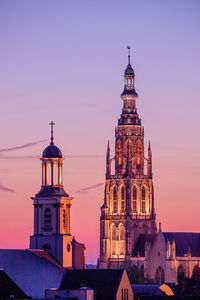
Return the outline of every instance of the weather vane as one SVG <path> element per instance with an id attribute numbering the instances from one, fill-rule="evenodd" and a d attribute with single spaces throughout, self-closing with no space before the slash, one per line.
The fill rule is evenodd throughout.
<path id="1" fill-rule="evenodd" d="M 51 127 L 51 142 L 52 144 L 54 139 L 53 134 L 53 127 L 55 124 L 52 120 L 49 124 Z"/>

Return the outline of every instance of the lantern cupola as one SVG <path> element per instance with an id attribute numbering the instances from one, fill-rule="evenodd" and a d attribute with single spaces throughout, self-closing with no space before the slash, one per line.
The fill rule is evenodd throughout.
<path id="1" fill-rule="evenodd" d="M 55 124 L 52 120 L 50 124 L 51 128 L 51 136 L 50 141 L 51 139 L 50 145 L 45 148 L 43 152 L 41 160 L 42 162 L 42 186 L 40 191 L 37 195 L 46 197 L 47 193 L 49 197 L 51 195 L 54 196 L 65 195 L 69 195 L 64 191 L 62 183 L 62 170 L 63 162 L 64 158 L 62 157 L 62 153 L 60 149 L 56 146 L 54 144 L 53 127 Z"/>
<path id="2" fill-rule="evenodd" d="M 130 48 L 129 46 L 127 47 L 128 51 L 128 64 L 125 70 L 124 75 L 124 90 L 121 96 L 129 94 L 135 95 L 137 98 L 138 96 L 135 90 L 134 83 L 135 78 L 135 74 L 130 62 Z"/>

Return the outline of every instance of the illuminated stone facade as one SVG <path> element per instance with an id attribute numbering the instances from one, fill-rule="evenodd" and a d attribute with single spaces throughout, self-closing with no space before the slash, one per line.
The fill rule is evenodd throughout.
<path id="1" fill-rule="evenodd" d="M 56 258 L 59 263 L 64 267 L 69 268 L 73 267 L 76 268 L 85 268 L 85 245 L 77 242 L 71 234 L 70 225 L 70 210 L 72 197 L 70 197 L 65 191 L 62 184 L 62 174 L 63 158 L 60 149 L 54 145 L 53 138 L 53 123 L 51 123 L 52 129 L 51 142 L 49 146 L 45 148 L 41 159 L 42 163 L 42 186 L 40 191 L 32 198 L 34 201 L 34 234 L 30 238 L 30 249 L 44 249 Z"/>
<path id="2" fill-rule="evenodd" d="M 124 74 L 124 90 L 121 96 L 123 103 L 122 112 L 115 131 L 115 157 L 111 159 L 109 144 L 108 145 L 106 159 L 106 178 L 104 203 L 101 209 L 100 232 L 100 255 L 99 268 L 117 267 L 120 263 L 131 259 L 133 248 L 140 234 L 156 234 L 156 229 L 154 203 L 154 196 L 152 176 L 152 155 L 149 141 L 147 155 L 145 155 L 144 142 L 144 130 L 137 112 L 136 101 L 138 98 L 134 85 L 135 75 L 130 62 L 130 54 L 128 57 L 128 65 Z M 111 164 L 113 160 L 115 164 L 115 172 L 111 175 Z"/>
<path id="3" fill-rule="evenodd" d="M 138 96 L 135 90 L 134 83 L 135 75 L 130 63 L 130 54 L 128 57 L 128 65 L 124 74 L 124 90 L 121 96 L 123 103 L 122 112 L 115 131 L 115 155 L 112 159 L 110 156 L 110 148 L 108 143 L 106 158 L 106 177 L 104 202 L 101 208 L 100 227 L 100 255 L 98 263 L 98 268 L 120 268 L 125 265 L 137 267 L 138 271 L 142 272 L 144 277 L 152 280 L 158 284 L 166 282 L 176 283 L 183 281 L 184 278 L 195 278 L 200 285 L 200 233 L 166 232 L 162 232 L 160 224 L 158 233 L 157 230 L 154 203 L 154 197 L 152 167 L 152 155 L 149 141 L 147 153 L 145 156 L 144 141 L 144 129 L 137 113 L 136 104 Z M 113 161 L 115 163 L 114 170 L 114 174 L 111 173 L 111 165 Z"/>

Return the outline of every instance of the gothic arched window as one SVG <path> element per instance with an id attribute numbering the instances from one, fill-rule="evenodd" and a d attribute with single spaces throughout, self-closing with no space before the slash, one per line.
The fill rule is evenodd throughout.
<path id="1" fill-rule="evenodd" d="M 160 266 L 159 266 L 156 271 L 155 276 L 155 284 L 163 284 L 165 281 L 165 276 L 163 268 Z"/>
<path id="2" fill-rule="evenodd" d="M 118 162 L 118 163 L 119 168 L 122 164 L 122 145 L 121 141 L 119 141 L 117 146 L 116 149 L 116 155 Z"/>
<path id="3" fill-rule="evenodd" d="M 134 185 L 133 189 L 132 200 L 132 205 L 133 213 L 137 213 L 137 189 Z"/>
<path id="4" fill-rule="evenodd" d="M 119 227 L 119 253 L 120 255 L 124 255 L 125 253 L 125 229 L 123 224 L 122 223 Z"/>
<path id="5" fill-rule="evenodd" d="M 196 280 L 196 282 L 198 282 L 199 284 L 200 280 L 200 270 L 199 266 L 195 266 L 193 270 L 192 277 L 192 278 Z"/>
<path id="6" fill-rule="evenodd" d="M 142 188 L 142 194 L 141 209 L 142 213 L 145 213 L 146 211 L 146 190 L 144 186 Z"/>
<path id="7" fill-rule="evenodd" d="M 124 186 L 122 186 L 121 191 L 121 212 L 124 212 L 125 210 L 125 190 Z"/>
<path id="8" fill-rule="evenodd" d="M 116 253 L 116 243 L 117 237 L 116 232 L 116 228 L 115 224 L 110 225 L 112 226 L 111 229 L 111 252 L 114 256 Z"/>
<path id="9" fill-rule="evenodd" d="M 44 227 L 49 228 L 51 227 L 51 220 L 52 222 L 51 218 L 52 220 L 51 216 L 52 218 L 51 211 L 48 207 L 46 210 L 45 208 L 44 217 Z"/>
<path id="10" fill-rule="evenodd" d="M 177 281 L 179 285 L 182 285 L 183 283 L 184 277 L 185 279 L 184 271 L 183 267 L 180 265 L 177 270 Z"/>
<path id="11" fill-rule="evenodd" d="M 113 212 L 115 212 L 116 213 L 118 209 L 118 208 L 117 205 L 118 207 L 117 202 L 117 190 L 115 186 L 113 189 Z"/>
<path id="12" fill-rule="evenodd" d="M 121 225 L 120 228 L 120 240 L 125 240 L 125 229 L 123 225 Z"/>
<path id="13" fill-rule="evenodd" d="M 132 144 L 130 139 L 129 138 L 126 142 L 125 147 L 125 156 L 127 156 L 128 147 L 129 147 L 129 151 L 131 158 L 132 156 Z"/>
<path id="14" fill-rule="evenodd" d="M 142 156 L 142 149 L 141 142 L 139 139 L 136 143 L 136 168 L 140 168 Z"/>
<path id="15" fill-rule="evenodd" d="M 114 224 L 112 227 L 112 240 L 116 240 L 116 227 Z"/>

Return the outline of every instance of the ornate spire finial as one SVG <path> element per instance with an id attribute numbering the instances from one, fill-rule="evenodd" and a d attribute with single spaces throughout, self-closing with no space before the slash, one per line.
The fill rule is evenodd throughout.
<path id="1" fill-rule="evenodd" d="M 128 64 L 130 64 L 130 51 L 131 47 L 129 46 L 127 46 L 128 52 Z"/>
<path id="2" fill-rule="evenodd" d="M 55 124 L 52 120 L 49 124 L 51 127 L 51 142 L 52 144 L 54 139 L 53 134 L 53 127 Z"/>
<path id="3" fill-rule="evenodd" d="M 151 148 L 150 141 L 149 139 L 148 147 L 148 151 L 151 151 Z"/>
<path id="4" fill-rule="evenodd" d="M 107 149 L 110 150 L 109 140 L 108 139 Z"/>

